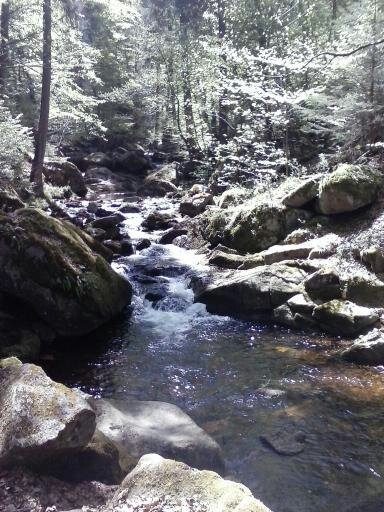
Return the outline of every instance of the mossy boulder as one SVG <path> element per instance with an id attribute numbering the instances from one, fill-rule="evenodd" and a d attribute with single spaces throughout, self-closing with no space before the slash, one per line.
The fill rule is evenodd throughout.
<path id="1" fill-rule="evenodd" d="M 303 210 L 287 208 L 279 204 L 254 204 L 250 203 L 239 209 L 229 209 L 210 212 L 208 220 L 204 225 L 203 233 L 206 239 L 213 243 L 222 243 L 229 247 L 233 248 L 242 254 L 259 252 L 279 243 L 292 231 L 311 217 L 311 213 Z"/>
<path id="2" fill-rule="evenodd" d="M 69 456 L 76 450 L 82 449 L 90 442 L 95 430 L 95 413 L 79 393 L 51 380 L 40 367 L 28 364 L 23 365 L 15 358 L 11 358 L 0 363 L 0 466 L 25 466 L 40 469 L 46 468 L 59 457 Z"/>
<path id="3" fill-rule="evenodd" d="M 0 214 L 0 290 L 19 299 L 34 312 L 60 336 L 79 336 L 89 333 L 118 314 L 131 299 L 132 293 L 131 285 L 121 276 L 115 272 L 101 255 L 106 251 L 92 238 L 68 222 L 55 219 L 36 209 L 29 208 L 19 210 L 12 215 Z"/>
<path id="4" fill-rule="evenodd" d="M 267 507 L 253 496 L 250 490 L 241 484 L 222 479 L 219 475 L 211 471 L 201 471 L 192 468 L 183 463 L 165 459 L 158 455 L 148 454 L 141 458 L 138 465 L 126 478 L 111 501 L 101 511 L 106 512 L 122 512 L 130 510 L 196 511 L 217 512 L 271 512 Z"/>
<path id="5" fill-rule="evenodd" d="M 371 204 L 376 200 L 379 191 L 383 184 L 383 177 L 377 170 L 367 166 L 360 165 L 340 164 L 336 170 L 322 180 L 319 191 L 318 207 L 320 212 L 327 215 L 354 211 Z"/>

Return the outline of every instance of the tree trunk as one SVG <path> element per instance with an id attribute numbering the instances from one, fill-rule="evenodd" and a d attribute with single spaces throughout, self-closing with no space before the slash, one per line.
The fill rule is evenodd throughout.
<path id="1" fill-rule="evenodd" d="M 1 9 L 0 37 L 0 95 L 4 97 L 6 90 L 8 71 L 9 61 L 9 33 L 10 13 L 10 9 L 9 0 L 2 2 Z"/>
<path id="2" fill-rule="evenodd" d="M 229 128 L 228 117 L 229 111 L 226 102 L 228 91 L 224 88 L 220 94 L 218 112 L 218 130 L 217 137 L 220 143 L 225 143 L 228 138 L 228 126 Z M 217 12 L 218 28 L 219 40 L 222 50 L 221 56 L 222 62 L 221 69 L 220 69 L 223 79 L 225 79 L 227 75 L 226 63 L 227 59 L 225 53 L 224 46 L 224 42 L 226 34 L 225 5 L 225 0 L 217 0 Z"/>
<path id="3" fill-rule="evenodd" d="M 44 196 L 43 169 L 48 133 L 50 104 L 52 69 L 52 17 L 51 0 L 44 0 L 43 9 L 43 67 L 40 114 L 38 128 L 35 145 L 35 154 L 32 168 L 31 179 L 35 184 L 36 193 L 40 196 Z"/>

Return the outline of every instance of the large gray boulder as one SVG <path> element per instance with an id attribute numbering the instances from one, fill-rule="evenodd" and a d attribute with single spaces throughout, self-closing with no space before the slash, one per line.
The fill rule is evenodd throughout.
<path id="1" fill-rule="evenodd" d="M 222 479 L 218 474 L 210 471 L 199 471 L 179 462 L 168 460 L 154 454 L 149 454 L 142 457 L 137 466 L 126 478 L 112 500 L 102 512 L 124 512 L 130 510 L 168 510 L 192 512 L 272 512 L 252 495 L 251 491 L 241 484 Z"/>
<path id="2" fill-rule="evenodd" d="M 187 415 L 179 408 L 171 404 L 161 402 L 149 401 L 125 400 L 124 402 L 113 400 L 91 400 L 91 404 L 97 414 L 97 428 L 103 435 L 114 443 L 120 454 L 120 464 L 125 473 L 131 470 L 144 454 L 155 452 L 163 456 L 187 463 L 196 468 L 214 470 L 221 473 L 225 470 L 221 450 L 217 443 L 207 434 Z"/>
<path id="3" fill-rule="evenodd" d="M 343 164 L 338 166 L 336 170 L 322 180 L 320 185 L 318 206 L 321 213 L 326 214 L 336 214 L 353 211 L 373 203 L 376 199 L 379 191 L 383 183 L 383 179 L 380 173 L 376 170 L 368 166 Z"/>
<path id="4" fill-rule="evenodd" d="M 38 210 L 29 208 L 18 210 L 14 215 L 0 214 L 0 290 L 20 300 L 58 333 L 63 336 L 81 336 L 96 329 L 116 315 L 130 302 L 132 294 L 131 284 L 115 272 L 100 254 L 105 255 L 107 251 L 91 237 L 68 222 L 52 218 Z"/>
<path id="5" fill-rule="evenodd" d="M 308 274 L 302 269 L 280 263 L 271 265 L 257 267 L 252 269 L 239 271 L 234 275 L 227 275 L 202 289 L 198 290 L 195 297 L 196 301 L 206 304 L 210 312 L 222 314 L 235 314 L 239 316 L 250 317 L 263 311 L 271 311 L 302 291 L 300 285 Z"/>
<path id="6" fill-rule="evenodd" d="M 287 235 L 291 231 L 307 220 L 311 217 L 311 213 L 303 210 L 287 208 L 281 205 L 269 204 L 262 204 L 254 205 L 250 204 L 245 206 L 236 214 L 232 218 L 225 230 L 225 243 L 229 246 L 237 250 L 241 253 L 254 253 L 262 251 L 282 241 Z"/>
<path id="7" fill-rule="evenodd" d="M 5 466 L 22 465 L 41 468 L 53 461 L 58 457 L 69 456 L 75 451 L 83 448 L 90 442 L 95 430 L 95 413 L 81 395 L 51 380 L 40 367 L 29 364 L 22 365 L 16 358 L 0 361 L 0 465 Z"/>
<path id="8" fill-rule="evenodd" d="M 378 329 L 374 329 L 366 335 L 360 337 L 348 348 L 341 354 L 343 358 L 351 362 L 354 362 L 359 364 L 376 365 L 384 365 L 384 332 Z"/>
<path id="9" fill-rule="evenodd" d="M 316 307 L 313 312 L 313 317 L 323 329 L 332 334 L 349 337 L 356 336 L 369 327 L 374 325 L 379 319 L 379 316 L 375 310 L 357 305 L 349 301 L 339 300 L 332 300 Z"/>

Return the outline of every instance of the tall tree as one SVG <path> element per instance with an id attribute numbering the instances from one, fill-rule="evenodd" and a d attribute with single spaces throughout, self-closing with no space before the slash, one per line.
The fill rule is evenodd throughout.
<path id="1" fill-rule="evenodd" d="M 10 14 L 10 5 L 8 0 L 2 2 L 1 7 L 0 37 L 0 95 L 4 97 L 6 90 L 6 82 L 8 73 L 9 59 L 9 36 Z"/>
<path id="2" fill-rule="evenodd" d="M 43 169 L 48 135 L 52 74 L 52 11 L 51 0 L 44 0 L 43 7 L 43 68 L 41 94 L 41 102 L 38 129 L 36 134 L 35 153 L 32 168 L 31 179 L 35 184 L 35 188 L 37 195 L 44 196 Z"/>

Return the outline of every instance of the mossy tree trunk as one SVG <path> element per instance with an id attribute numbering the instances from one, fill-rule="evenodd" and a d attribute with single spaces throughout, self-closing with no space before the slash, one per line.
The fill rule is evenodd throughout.
<path id="1" fill-rule="evenodd" d="M 35 182 L 35 190 L 38 196 L 44 196 L 43 169 L 47 141 L 49 122 L 52 70 L 52 13 L 51 0 L 44 0 L 43 9 L 43 69 L 41 95 L 41 104 L 38 130 L 36 136 L 34 160 L 32 166 L 31 181 Z"/>

